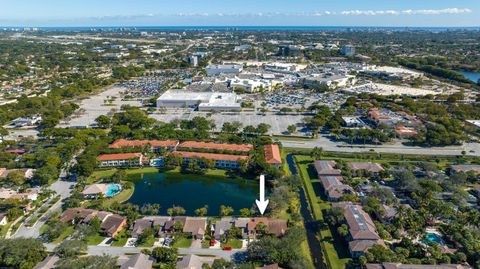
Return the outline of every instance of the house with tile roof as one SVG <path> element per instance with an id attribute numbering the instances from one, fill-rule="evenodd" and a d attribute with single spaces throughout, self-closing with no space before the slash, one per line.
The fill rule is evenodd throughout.
<path id="1" fill-rule="evenodd" d="M 281 167 L 282 163 L 281 155 L 279 146 L 276 144 L 270 144 L 264 146 L 264 155 L 266 163 L 267 163 L 278 168 Z"/>
<path id="2" fill-rule="evenodd" d="M 120 266 L 120 269 L 151 269 L 155 260 L 149 256 L 142 253 L 138 253 L 129 257 L 128 260 L 122 262 Z"/>
<path id="3" fill-rule="evenodd" d="M 247 154 L 254 149 L 254 146 L 250 144 L 230 144 L 220 143 L 208 142 L 188 141 L 184 141 L 177 146 L 177 150 L 182 151 L 208 152 L 212 153 L 235 154 L 249 155 Z"/>
<path id="4" fill-rule="evenodd" d="M 112 149 L 119 149 L 139 147 L 145 148 L 148 147 L 148 151 L 153 152 L 159 153 L 165 151 L 163 150 L 173 151 L 176 147 L 180 141 L 174 140 L 134 140 L 118 139 L 108 146 Z"/>
<path id="5" fill-rule="evenodd" d="M 356 258 L 360 256 L 365 254 L 373 245 L 378 244 L 384 244 L 377 232 L 375 225 L 373 221 L 370 216 L 366 213 L 360 205 L 356 205 L 350 202 L 341 202 L 333 205 L 335 207 L 341 208 L 343 211 L 346 223 L 349 229 L 349 235 L 347 239 L 351 255 Z"/>

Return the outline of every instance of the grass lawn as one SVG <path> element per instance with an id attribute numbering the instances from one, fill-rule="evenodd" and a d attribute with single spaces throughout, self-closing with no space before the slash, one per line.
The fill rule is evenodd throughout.
<path id="1" fill-rule="evenodd" d="M 190 247 L 192 243 L 192 239 L 186 238 L 179 238 L 175 240 L 174 239 L 175 243 L 174 242 L 173 247 L 180 248 L 188 248 Z"/>
<path id="2" fill-rule="evenodd" d="M 154 244 L 156 239 L 154 238 L 156 237 L 151 236 L 153 237 L 150 237 L 147 241 L 140 245 L 137 246 L 139 247 L 152 247 Z"/>
<path id="3" fill-rule="evenodd" d="M 243 244 L 241 240 L 236 239 L 233 239 L 229 240 L 229 241 L 225 243 L 221 243 L 221 246 L 222 248 L 228 246 L 232 247 L 234 249 L 241 249 Z"/>
<path id="4" fill-rule="evenodd" d="M 315 192 L 314 184 L 319 187 L 320 180 L 317 177 L 312 164 L 313 160 L 312 158 L 305 156 L 295 156 L 295 160 L 300 174 L 303 178 L 306 192 L 314 218 L 322 223 L 326 223 L 323 213 L 331 207 L 331 204 Z M 318 234 L 320 239 L 323 251 L 325 254 L 328 264 L 330 264 L 332 269 L 340 269 L 345 268 L 347 263 L 351 260 L 345 243 L 338 237 L 333 235 L 332 231 L 328 225 L 322 225 Z"/>
<path id="5" fill-rule="evenodd" d="M 100 235 L 92 235 L 94 236 L 90 236 L 86 238 L 87 244 L 90 245 L 97 245 L 101 243 L 101 242 L 106 238 Z"/>
<path id="6" fill-rule="evenodd" d="M 75 230 L 73 226 L 68 226 L 66 230 L 56 239 L 53 242 L 53 243 L 58 244 L 60 243 L 74 232 Z M 42 227 L 43 229 L 43 226 Z"/>
<path id="7" fill-rule="evenodd" d="M 125 230 L 123 230 L 119 233 L 118 233 L 111 245 L 111 246 L 118 247 L 123 247 L 126 243 L 128 239 L 128 237 L 125 232 Z"/>

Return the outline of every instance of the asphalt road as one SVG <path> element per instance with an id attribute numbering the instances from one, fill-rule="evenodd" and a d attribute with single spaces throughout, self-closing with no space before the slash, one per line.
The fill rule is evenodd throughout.
<path id="1" fill-rule="evenodd" d="M 33 227 L 26 227 L 23 222 L 14 235 L 11 236 L 14 238 L 24 237 L 27 238 L 38 238 L 40 234 L 40 229 L 54 212 L 60 210 L 64 199 L 70 197 L 72 188 L 76 184 L 75 180 L 71 178 L 67 181 L 65 180 L 68 176 L 67 172 L 69 168 L 73 166 L 76 162 L 75 156 L 66 166 L 61 172 L 58 180 L 48 187 L 56 193 L 51 199 L 54 199 L 55 196 L 60 195 L 62 198 L 49 208 L 37 222 Z M 39 212 L 40 208 L 37 208 L 33 215 L 41 214 Z"/>
<path id="2" fill-rule="evenodd" d="M 90 255 L 102 255 L 119 256 L 127 254 L 138 253 L 143 249 L 147 248 L 125 247 L 99 246 L 89 246 L 87 252 Z M 220 249 L 203 249 L 183 248 L 179 248 L 179 254 L 184 255 L 192 254 L 199 255 L 207 255 L 209 256 L 214 255 L 220 258 L 227 260 L 231 260 L 236 253 L 243 252 L 240 250 L 224 251 Z M 45 244 L 48 251 L 53 251 L 57 244 Z M 146 249 L 151 249 L 150 247 Z"/>
<path id="3" fill-rule="evenodd" d="M 348 152 L 371 152 L 371 150 L 382 153 L 415 154 L 426 155 L 440 155 L 455 156 L 462 155 L 462 151 L 466 151 L 466 155 L 475 156 L 480 156 L 480 143 L 465 143 L 461 146 L 433 147 L 428 147 L 408 146 L 404 145 L 399 142 L 392 144 L 374 146 L 370 145 L 352 145 L 342 142 L 336 142 L 332 141 L 325 136 L 319 136 L 318 138 L 310 140 L 305 140 L 279 139 L 283 146 L 289 148 L 313 149 L 315 147 L 321 147 L 325 151 Z"/>

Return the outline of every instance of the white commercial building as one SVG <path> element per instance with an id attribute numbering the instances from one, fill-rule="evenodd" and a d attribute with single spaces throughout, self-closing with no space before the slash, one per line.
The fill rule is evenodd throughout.
<path id="1" fill-rule="evenodd" d="M 232 64 L 228 65 L 224 64 L 225 65 L 208 65 L 206 68 L 207 75 L 212 76 L 212 75 L 227 74 L 238 74 L 243 71 L 243 66 L 241 65 Z"/>
<path id="2" fill-rule="evenodd" d="M 198 108 L 199 111 L 240 111 L 241 108 L 238 96 L 234 93 L 212 92 L 192 92 L 181 90 L 169 90 L 157 99 L 157 107 L 162 108 Z"/>
<path id="3" fill-rule="evenodd" d="M 284 73 L 290 74 L 299 71 L 298 66 L 294 64 L 282 63 L 268 63 L 264 65 L 264 69 L 267 71 L 275 72 Z"/>
<path id="4" fill-rule="evenodd" d="M 268 91 L 271 90 L 272 86 L 279 84 L 282 82 L 263 79 L 243 79 L 236 77 L 233 79 L 229 80 L 229 86 L 233 88 L 241 88 L 250 93 L 257 92 L 263 89 Z"/>

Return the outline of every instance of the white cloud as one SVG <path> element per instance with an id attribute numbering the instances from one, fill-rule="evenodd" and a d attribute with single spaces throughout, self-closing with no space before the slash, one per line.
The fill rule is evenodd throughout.
<path id="1" fill-rule="evenodd" d="M 472 13 L 472 10 L 468 8 L 447 8 L 445 9 L 430 9 L 414 10 L 410 9 L 404 10 L 347 10 L 340 13 L 341 15 L 354 16 L 365 16 L 388 15 L 431 15 L 454 14 Z"/>

